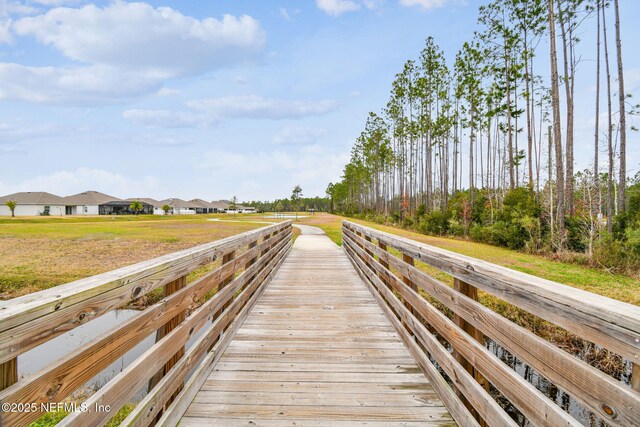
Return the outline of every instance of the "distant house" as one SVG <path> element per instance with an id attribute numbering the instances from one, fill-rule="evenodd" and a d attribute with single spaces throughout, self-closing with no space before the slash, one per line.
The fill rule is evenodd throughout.
<path id="1" fill-rule="evenodd" d="M 9 201 L 15 201 L 17 204 L 15 211 L 15 216 L 30 216 L 45 215 L 58 216 L 65 215 L 66 211 L 66 203 L 64 198 L 45 192 L 20 192 L 0 197 L 0 216 L 11 216 L 11 210 L 4 204 Z"/>
<path id="2" fill-rule="evenodd" d="M 256 209 L 255 207 L 241 206 L 240 205 L 237 207 L 238 213 L 256 213 Z"/>
<path id="3" fill-rule="evenodd" d="M 138 201 L 152 205 L 154 209 L 153 210 L 153 214 L 156 215 L 163 215 L 165 214 L 163 210 L 162 211 L 162 206 L 165 204 L 160 201 L 150 198 L 127 198 L 126 200 L 129 202 Z"/>
<path id="4" fill-rule="evenodd" d="M 190 201 L 189 202 L 189 203 L 193 203 L 195 207 L 197 215 L 198 214 L 204 214 L 215 213 L 216 208 L 213 203 L 205 201 L 206 200 L 200 199 L 194 199 Z"/>
<path id="5" fill-rule="evenodd" d="M 119 198 L 95 191 L 84 191 L 86 192 L 79 193 L 75 195 L 64 197 L 66 205 L 65 211 L 66 215 L 99 215 L 99 206 L 108 202 L 121 200 Z"/>
<path id="6" fill-rule="evenodd" d="M 112 201 L 99 205 L 99 215 L 127 215 L 136 214 L 130 208 L 132 201 L 122 200 L 115 200 L 117 201 Z M 141 214 L 153 214 L 155 208 L 151 204 L 140 201 L 142 205 L 143 210 L 137 213 Z"/>
<path id="7" fill-rule="evenodd" d="M 229 202 L 221 200 L 219 201 L 212 201 L 211 204 L 212 205 L 214 210 L 213 213 L 224 213 L 228 211 L 229 207 Z"/>
<path id="8" fill-rule="evenodd" d="M 181 199 L 175 198 L 171 198 L 160 201 L 161 205 L 169 205 L 171 208 L 170 214 L 183 215 L 196 214 L 196 210 L 197 206 L 193 203 Z"/>
<path id="9" fill-rule="evenodd" d="M 239 205 L 237 204 L 235 209 L 230 209 L 230 202 L 226 201 L 222 201 L 220 202 L 225 203 L 226 207 L 225 211 L 223 212 L 230 213 L 254 213 L 256 212 L 256 208 L 247 206 Z"/>

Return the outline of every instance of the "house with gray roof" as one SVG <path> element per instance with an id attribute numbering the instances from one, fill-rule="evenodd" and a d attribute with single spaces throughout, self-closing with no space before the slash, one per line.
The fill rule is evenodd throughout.
<path id="1" fill-rule="evenodd" d="M 165 214 L 163 210 L 162 211 L 162 207 L 165 203 L 162 202 L 152 198 L 147 198 L 141 197 L 135 198 L 128 198 L 125 200 L 131 202 L 135 201 L 139 201 L 143 203 L 144 204 L 148 204 L 152 206 L 153 206 L 153 214 L 156 215 L 163 215 Z"/>
<path id="2" fill-rule="evenodd" d="M 119 198 L 103 193 L 96 191 L 87 191 L 70 196 L 64 197 L 66 206 L 65 210 L 67 215 L 99 215 L 99 206 L 110 202 L 121 201 Z"/>
<path id="3" fill-rule="evenodd" d="M 193 202 L 188 202 L 184 200 L 177 198 L 171 198 L 160 201 L 161 205 L 170 205 L 171 209 L 170 213 L 172 214 L 183 215 L 196 214 L 196 209 L 203 207 L 198 205 Z"/>
<path id="4" fill-rule="evenodd" d="M 43 215 L 60 216 L 66 214 L 66 203 L 64 198 L 47 192 L 19 192 L 0 197 L 0 216 L 11 216 L 11 210 L 4 204 L 9 201 L 16 201 L 15 216 L 34 216 Z"/>

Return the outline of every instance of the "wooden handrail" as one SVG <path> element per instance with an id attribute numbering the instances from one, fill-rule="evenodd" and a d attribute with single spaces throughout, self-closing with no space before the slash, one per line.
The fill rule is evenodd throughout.
<path id="1" fill-rule="evenodd" d="M 535 425 L 580 425 L 575 420 L 487 350 L 479 340 L 483 335 L 521 359 L 558 387 L 574 397 L 611 425 L 638 425 L 640 418 L 640 392 L 573 356 L 540 337 L 510 321 L 480 303 L 460 285 L 458 290 L 428 275 L 412 264 L 414 260 L 436 268 L 452 276 L 455 280 L 489 293 L 594 343 L 618 353 L 635 364 L 639 359 L 640 311 L 638 307 L 451 252 L 350 222 L 343 221 L 344 248 L 358 271 L 384 303 L 394 309 L 388 311 L 398 320 L 435 359 L 457 389 L 471 405 L 479 420 L 495 426 L 498 414 L 489 407 L 483 407 L 479 399 L 488 394 L 488 381 Z M 453 358 L 433 346 L 435 336 L 425 328 L 419 317 L 449 343 L 457 357 Z M 423 297 L 420 292 L 432 297 L 454 313 L 452 320 Z M 469 388 L 466 379 L 470 373 L 482 387 Z M 393 249 L 401 255 L 396 257 L 388 251 Z M 432 370 L 424 372 L 434 376 Z"/>
<path id="2" fill-rule="evenodd" d="M 93 318 L 119 307 L 161 286 L 166 287 L 163 300 L 141 311 L 126 321 L 42 369 L 0 389 L 0 403 L 30 403 L 39 409 L 41 404 L 60 402 L 152 333 L 158 329 L 156 344 L 90 398 L 112 409 L 108 412 L 81 411 L 70 414 L 60 425 L 98 425 L 107 421 L 144 384 L 150 384 L 150 395 L 155 396 L 153 416 L 159 416 L 178 394 L 187 375 L 210 349 L 220 347 L 215 345 L 238 320 L 236 316 L 271 277 L 291 246 L 291 222 L 287 221 L 258 229 L 54 288 L 4 302 L 0 308 L 0 360 L 9 363 L 22 353 L 86 322 L 69 321 L 78 318 L 78 313 L 89 313 L 88 317 Z M 0 426 L 26 425 L 43 413 L 38 411 L 1 412 Z M 200 267 L 219 259 L 224 260 L 221 265 L 194 281 L 186 283 L 186 275 Z M 186 340 L 207 324 L 206 331 L 193 346 L 185 350 Z M 168 375 L 175 380 L 170 387 L 166 387 L 158 394 L 158 387 Z M 198 307 L 207 293 L 216 290 L 216 294 Z"/>

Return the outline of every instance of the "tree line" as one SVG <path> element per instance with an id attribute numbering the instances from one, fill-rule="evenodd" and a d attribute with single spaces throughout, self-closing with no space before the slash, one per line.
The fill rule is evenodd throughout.
<path id="1" fill-rule="evenodd" d="M 640 221 L 637 211 L 629 209 L 639 181 L 627 179 L 627 131 L 636 129 L 626 121 L 639 110 L 625 91 L 618 0 L 495 0 L 478 8 L 478 30 L 459 50 L 451 64 L 433 38 L 429 36 L 418 58 L 406 61 L 392 83 L 389 101 L 379 113 L 371 112 L 353 148 L 340 182 L 328 184 L 327 195 L 336 211 L 394 221 L 430 232 L 462 234 L 494 243 L 558 251 L 569 249 L 593 253 L 595 244 L 613 236 L 614 240 L 627 243 Z M 586 170 L 575 171 L 575 83 L 583 55 L 596 58 L 593 143 L 579 140 L 579 150 L 590 148 L 593 165 Z M 596 45 L 587 45 L 579 38 L 595 26 Z M 640 237 L 636 248 L 640 257 Z M 606 122 L 600 123 L 602 111 Z"/>

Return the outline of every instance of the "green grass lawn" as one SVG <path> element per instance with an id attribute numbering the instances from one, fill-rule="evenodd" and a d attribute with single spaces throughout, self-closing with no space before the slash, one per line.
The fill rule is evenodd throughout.
<path id="1" fill-rule="evenodd" d="M 263 226 L 259 224 L 248 222 L 225 222 L 208 220 L 225 215 L 201 215 L 181 216 L 62 217 L 1 219 L 0 224 L 0 299 L 8 299 L 93 275 L 204 243 L 216 240 Z"/>
<path id="2" fill-rule="evenodd" d="M 318 214 L 300 220 L 300 223 L 317 226 L 323 229 L 334 242 L 341 245 L 342 241 L 341 228 L 341 221 L 345 219 L 380 230 L 462 254 L 487 261 L 519 271 L 616 299 L 640 306 L 640 280 L 634 277 L 610 273 L 604 270 L 554 260 L 544 256 L 529 254 L 508 249 L 470 241 L 425 235 L 393 227 L 327 214 Z M 443 279 L 449 276 L 442 273 L 437 273 L 438 278 Z"/>

